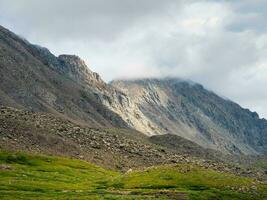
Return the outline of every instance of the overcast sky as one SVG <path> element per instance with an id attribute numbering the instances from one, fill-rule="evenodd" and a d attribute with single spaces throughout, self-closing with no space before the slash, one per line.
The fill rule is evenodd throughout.
<path id="1" fill-rule="evenodd" d="M 47 47 L 55 54 L 76 54 L 86 61 L 90 69 L 97 72 L 107 81 L 118 78 L 152 77 L 175 76 L 192 80 L 199 83 L 221 95 L 237 102 L 243 106 L 259 113 L 261 117 L 267 117 L 267 0 L 208 0 L 204 1 L 178 0 L 34 0 L 0 0 L 0 24 L 24 37 L 31 42 Z"/>

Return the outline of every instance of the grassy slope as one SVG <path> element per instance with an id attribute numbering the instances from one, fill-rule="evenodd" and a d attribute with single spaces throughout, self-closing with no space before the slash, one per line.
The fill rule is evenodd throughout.
<path id="1" fill-rule="evenodd" d="M 143 171 L 121 174 L 101 168 L 83 161 L 63 158 L 24 154 L 25 153 L 14 153 L 0 152 L 0 199 L 100 199 L 198 199 L 264 199 L 267 195 L 267 185 L 257 183 L 252 179 L 242 178 L 229 174 L 224 174 L 205 169 L 201 169 L 191 165 L 187 165 L 163 166 L 151 168 Z M 237 192 L 241 190 L 244 192 Z"/>

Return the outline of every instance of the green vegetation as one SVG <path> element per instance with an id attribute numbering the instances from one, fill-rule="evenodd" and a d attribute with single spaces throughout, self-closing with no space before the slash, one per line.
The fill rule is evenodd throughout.
<path id="1" fill-rule="evenodd" d="M 166 166 L 155 167 L 145 170 L 147 171 L 134 172 L 127 175 L 123 175 L 120 177 L 115 179 L 114 182 L 115 188 L 118 184 L 119 188 L 136 189 L 168 189 L 171 191 L 177 191 L 184 192 L 191 199 L 244 199 L 262 199 L 267 196 L 267 184 L 260 184 L 256 181 L 250 178 L 238 177 L 234 175 L 225 173 L 219 173 L 212 170 L 203 169 L 192 165 L 182 164 L 184 165 Z"/>
<path id="2" fill-rule="evenodd" d="M 150 168 L 145 170 L 122 174 L 104 169 L 80 160 L 56 157 L 5 152 L 0 151 L 0 199 L 6 200 L 15 199 L 41 199 L 46 200 L 51 199 L 199 199 L 261 199 L 267 196 L 267 185 L 262 183 L 261 184 L 252 179 L 237 177 L 233 175 L 200 168 L 195 166 L 184 164 L 172 166 L 163 166 Z"/>

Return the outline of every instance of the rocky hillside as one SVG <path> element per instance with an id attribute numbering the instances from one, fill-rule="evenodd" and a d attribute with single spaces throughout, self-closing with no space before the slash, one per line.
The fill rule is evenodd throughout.
<path id="1" fill-rule="evenodd" d="M 264 169 L 256 170 L 244 168 L 242 166 L 217 160 L 198 158 L 185 154 L 185 150 L 171 150 L 162 146 L 158 145 L 152 143 L 149 138 L 133 130 L 127 129 L 105 128 L 91 128 L 82 125 L 76 124 L 69 120 L 55 116 L 51 114 L 34 112 L 6 107 L 1 106 L 0 109 L 0 150 L 19 151 L 38 153 L 49 155 L 65 156 L 89 161 L 104 167 L 121 171 L 127 171 L 130 169 L 140 169 L 152 166 L 165 164 L 184 163 L 197 165 L 209 169 L 213 169 L 222 172 L 231 172 L 239 175 L 252 177 L 260 179 L 266 179 L 266 173 Z"/>
<path id="2" fill-rule="evenodd" d="M 222 98 L 212 92 L 205 89 L 201 85 L 178 79 L 168 78 L 164 79 L 123 80 L 114 81 L 110 84 L 127 95 L 131 102 L 130 106 L 126 107 L 123 115 L 120 114 L 125 121 L 138 130 L 149 135 L 155 135 L 171 133 L 180 136 L 196 143 L 206 148 L 215 149 L 225 153 L 244 154 L 250 154 L 267 153 L 267 121 L 264 119 L 260 119 L 257 113 L 242 108 L 237 104 L 231 101 Z M 122 112 L 112 109 L 118 113 Z"/>
<path id="3" fill-rule="evenodd" d="M 45 154 L 67 156 L 87 160 L 105 167 L 114 169 L 125 170 L 139 167 L 150 166 L 158 164 L 178 162 L 185 160 L 187 158 L 179 154 L 174 154 L 166 151 L 162 148 L 152 144 L 147 141 L 145 136 L 135 131 L 127 129 L 103 128 L 91 128 L 77 124 L 63 118 L 57 117 L 51 114 L 34 112 L 24 110 L 20 110 L 8 107 L 0 107 L 0 149 L 43 153 Z"/>
<path id="4" fill-rule="evenodd" d="M 6 29 L 0 26 L 0 104 L 3 105 L 26 109 L 34 111 L 45 111 L 95 127 L 110 127 L 114 126 L 121 127 L 127 127 L 127 124 L 122 120 L 120 116 L 116 114 L 103 105 L 95 95 L 100 90 L 107 86 L 101 79 L 97 73 L 90 71 L 83 61 L 79 57 L 70 55 L 62 55 L 57 57 L 52 54 L 45 48 L 35 45 L 33 45 L 17 36 Z"/>
<path id="5" fill-rule="evenodd" d="M 177 152 L 181 153 L 185 155 L 191 156 L 213 160 L 215 160 L 219 162 L 231 159 L 232 156 L 226 155 L 217 151 L 210 149 L 204 148 L 201 146 L 189 140 L 184 139 L 184 138 L 177 135 L 171 134 L 165 134 L 161 135 L 155 135 L 148 138 L 150 142 L 166 148 L 170 150 L 170 151 Z"/>

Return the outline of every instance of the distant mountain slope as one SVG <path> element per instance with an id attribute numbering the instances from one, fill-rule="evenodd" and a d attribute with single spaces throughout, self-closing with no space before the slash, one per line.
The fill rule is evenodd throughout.
<path id="1" fill-rule="evenodd" d="M 247 109 L 243 109 L 237 104 L 231 101 L 226 100 L 207 90 L 198 84 L 192 83 L 178 79 L 167 78 L 165 79 L 152 79 L 130 80 L 123 80 L 113 81 L 111 85 L 119 89 L 129 96 L 136 109 L 132 112 L 128 113 L 130 122 L 129 123 L 138 130 L 150 135 L 165 134 L 169 133 L 178 135 L 194 142 L 206 148 L 216 149 L 226 153 L 245 154 L 267 153 L 267 121 L 258 117 L 257 113 L 251 112 Z M 140 126 L 140 121 L 144 121 L 140 116 L 135 113 L 141 112 L 146 122 Z M 139 119 L 139 123 L 134 123 L 136 122 L 130 118 Z"/>
<path id="2" fill-rule="evenodd" d="M 20 108 L 24 108 L 36 111 L 44 111 L 49 112 L 84 123 L 90 126 L 99 127 L 105 126 L 108 127 L 114 126 L 123 127 L 127 127 L 127 124 L 122 120 L 120 116 L 116 114 L 103 105 L 95 95 L 100 90 L 107 86 L 101 79 L 98 74 L 89 70 L 85 64 L 79 57 L 70 55 L 62 55 L 57 57 L 52 54 L 45 48 L 35 45 L 33 45 L 17 36 L 6 29 L 0 26 L 0 104 Z"/>

